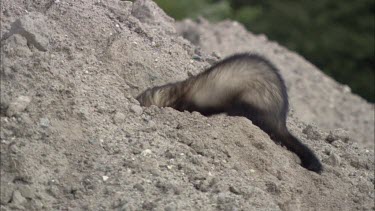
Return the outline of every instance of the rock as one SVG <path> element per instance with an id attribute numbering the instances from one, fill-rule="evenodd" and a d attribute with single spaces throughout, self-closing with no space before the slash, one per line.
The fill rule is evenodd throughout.
<path id="1" fill-rule="evenodd" d="M 108 6 L 111 12 L 113 12 L 117 19 L 121 22 L 125 22 L 129 16 L 131 12 L 131 10 L 130 12 L 133 2 L 129 1 L 120 0 L 122 1 L 117 5 L 112 5 Z M 118 24 L 116 24 L 116 27 L 118 27 Z"/>
<path id="2" fill-rule="evenodd" d="M 10 103 L 6 113 L 8 117 L 15 116 L 13 115 L 18 115 L 27 108 L 27 107 L 30 103 L 31 102 L 31 98 L 28 96 L 23 96 L 21 95 Z"/>
<path id="3" fill-rule="evenodd" d="M 288 201 L 283 203 L 284 204 L 280 204 L 280 208 L 283 210 L 301 210 L 301 200 L 299 198 L 293 197 L 292 199 Z"/>
<path id="4" fill-rule="evenodd" d="M 105 175 L 101 177 L 103 178 L 102 179 L 104 182 L 108 180 L 109 178 L 109 177 Z"/>
<path id="5" fill-rule="evenodd" d="M 199 57 L 203 56 L 202 55 L 202 51 L 200 47 L 196 47 L 194 50 L 195 55 Z"/>
<path id="6" fill-rule="evenodd" d="M 3 46 L 5 52 L 7 52 L 10 57 L 22 57 L 26 58 L 31 56 L 32 54 L 31 50 L 30 49 L 27 44 L 27 39 L 21 35 L 17 34 L 15 34 L 6 39 Z M 7 67 L 4 71 L 4 75 L 10 78 L 14 78 L 15 71 L 11 68 Z"/>
<path id="7" fill-rule="evenodd" d="M 145 191 L 145 188 L 140 184 L 138 183 L 136 184 L 132 187 L 141 192 L 143 192 Z"/>
<path id="8" fill-rule="evenodd" d="M 165 193 L 171 192 L 178 195 L 179 193 L 180 195 L 181 191 L 179 187 L 172 183 L 168 181 L 160 180 L 154 185 L 162 192 Z"/>
<path id="9" fill-rule="evenodd" d="M 120 112 L 116 112 L 114 116 L 113 115 L 113 120 L 115 124 L 120 124 L 124 122 L 126 118 L 126 115 L 124 113 Z"/>
<path id="10" fill-rule="evenodd" d="M 202 57 L 198 55 L 194 55 L 193 54 L 192 59 L 198 61 L 202 61 Z"/>
<path id="11" fill-rule="evenodd" d="M 150 149 L 146 149 L 142 151 L 141 154 L 143 156 L 148 156 L 152 154 L 152 151 Z"/>
<path id="12" fill-rule="evenodd" d="M 233 194 L 240 195 L 241 194 L 240 190 L 236 187 L 234 186 L 230 186 L 229 189 L 229 191 L 233 193 Z"/>
<path id="13" fill-rule="evenodd" d="M 340 140 L 346 143 L 350 140 L 350 136 L 349 132 L 343 129 L 339 128 L 329 132 L 329 134 L 326 138 L 325 140 L 329 143 L 333 143 L 335 141 Z"/>
<path id="14" fill-rule="evenodd" d="M 47 25 L 48 20 L 47 17 L 40 13 L 32 12 L 16 20 L 12 25 L 10 31 L 7 37 L 8 37 L 14 34 L 19 34 L 26 38 L 29 44 L 35 46 L 38 50 L 43 51 L 47 51 L 49 44 L 49 37 L 50 39 L 48 24 Z"/>
<path id="15" fill-rule="evenodd" d="M 213 139 L 217 139 L 221 136 L 220 135 L 217 131 L 213 131 L 211 134 L 211 135 Z"/>
<path id="16" fill-rule="evenodd" d="M 210 56 L 206 58 L 205 57 L 205 61 L 209 63 L 211 65 L 215 64 L 218 60 L 215 58 Z"/>
<path id="17" fill-rule="evenodd" d="M 31 205 L 34 209 L 35 210 L 41 210 L 44 209 L 42 208 L 47 209 L 48 205 L 47 208 L 40 200 L 34 199 L 35 200 L 31 200 Z"/>
<path id="18" fill-rule="evenodd" d="M 196 189 L 202 191 L 202 192 L 206 192 L 208 191 L 217 184 L 217 179 L 213 178 L 206 178 L 202 180 L 196 180 L 194 185 Z M 237 189 L 236 190 L 230 188 L 231 191 L 234 190 L 236 193 Z"/>
<path id="19" fill-rule="evenodd" d="M 238 209 L 235 204 L 235 200 L 231 197 L 229 192 L 222 192 L 224 193 L 219 193 L 217 199 L 217 206 L 218 210 L 232 211 L 237 211 Z"/>
<path id="20" fill-rule="evenodd" d="M 50 126 L 50 122 L 48 118 L 41 118 L 40 121 L 40 123 L 39 123 L 41 127 L 46 128 L 48 128 Z"/>
<path id="21" fill-rule="evenodd" d="M 344 146 L 344 144 L 342 140 L 340 139 L 337 140 L 331 143 L 332 145 L 333 146 L 337 148 L 339 148 L 343 146 Z"/>
<path id="22" fill-rule="evenodd" d="M 359 157 L 350 157 L 349 160 L 350 165 L 357 169 L 369 169 L 368 162 L 365 161 L 367 160 L 362 159 Z"/>
<path id="23" fill-rule="evenodd" d="M 19 190 L 22 196 L 26 198 L 31 199 L 34 197 L 34 192 L 29 185 L 24 185 L 20 187 L 19 186 Z"/>
<path id="24" fill-rule="evenodd" d="M 28 200 L 24 197 L 23 197 L 21 193 L 19 192 L 21 191 L 16 190 L 13 192 L 12 203 L 14 205 L 19 206 L 26 202 Z"/>
<path id="25" fill-rule="evenodd" d="M 131 105 L 130 107 L 130 111 L 131 111 L 136 114 L 139 115 L 141 115 L 143 112 L 143 108 L 141 106 L 137 105 Z"/>
<path id="26" fill-rule="evenodd" d="M 146 200 L 142 205 L 142 209 L 145 210 L 154 210 L 156 208 L 156 204 L 154 202 L 150 201 L 148 201 Z"/>
<path id="27" fill-rule="evenodd" d="M 307 135 L 307 138 L 311 140 L 317 140 L 321 138 L 321 136 L 319 132 L 318 133 L 317 128 L 311 125 L 307 125 L 303 130 L 302 132 Z"/>
<path id="28" fill-rule="evenodd" d="M 341 161 L 340 157 L 336 154 L 331 152 L 330 156 L 325 160 L 325 163 L 329 164 L 327 165 L 335 166 L 339 166 L 341 162 Z"/>
<path id="29" fill-rule="evenodd" d="M 0 204 L 2 204 L 4 205 L 10 202 L 11 201 L 13 192 L 15 188 L 14 184 L 9 182 L 1 181 L 0 192 Z"/>
<path id="30" fill-rule="evenodd" d="M 221 59 L 222 56 L 218 53 L 216 52 L 212 52 L 211 55 L 212 56 L 216 58 L 217 59 Z"/>
<path id="31" fill-rule="evenodd" d="M 280 194 L 281 192 L 279 188 L 276 183 L 272 182 L 266 182 L 266 188 L 267 192 L 271 193 L 272 194 Z"/>
<path id="32" fill-rule="evenodd" d="M 0 205 L 0 210 L 3 211 L 9 211 L 11 210 L 7 207 L 2 205 Z"/>
<path id="33" fill-rule="evenodd" d="M 175 207 L 177 206 L 173 204 L 171 205 L 167 205 L 164 209 L 164 211 L 175 211 L 179 210 Z"/>
<path id="34" fill-rule="evenodd" d="M 118 210 L 125 211 L 136 211 L 137 210 L 135 206 L 136 205 L 134 205 L 131 203 L 126 203 L 121 207 L 122 208 Z"/>

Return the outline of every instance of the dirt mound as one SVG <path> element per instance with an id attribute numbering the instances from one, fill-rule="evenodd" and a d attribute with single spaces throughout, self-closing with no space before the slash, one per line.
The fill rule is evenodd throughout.
<path id="1" fill-rule="evenodd" d="M 325 131 L 299 121 L 292 114 L 287 125 L 293 133 L 312 148 L 323 161 L 325 170 L 321 176 L 301 167 L 296 156 L 274 142 L 262 131 L 245 118 L 220 115 L 208 119 L 198 113 L 179 112 L 169 108 L 142 108 L 133 97 L 147 87 L 183 79 L 202 70 L 218 58 L 208 55 L 178 35 L 174 28 L 174 21 L 151 1 L 143 0 L 134 2 L 110 0 L 106 1 L 37 1 L 3 0 L 2 4 L 1 33 L 1 101 L 0 107 L 1 120 L 1 210 L 277 210 L 369 210 L 374 209 L 374 151 L 357 146 L 355 140 L 363 137 L 358 134 L 351 135 L 340 129 Z M 265 46 L 276 52 L 280 47 Z M 298 76 L 304 81 L 317 80 Z"/>

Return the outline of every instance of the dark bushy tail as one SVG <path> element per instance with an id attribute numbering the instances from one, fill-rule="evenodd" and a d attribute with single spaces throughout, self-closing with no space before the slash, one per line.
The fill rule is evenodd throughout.
<path id="1" fill-rule="evenodd" d="M 275 138 L 279 140 L 288 148 L 288 149 L 298 155 L 298 156 L 301 160 L 302 164 L 302 166 L 309 170 L 313 171 L 317 173 L 321 173 L 323 171 L 323 167 L 321 163 L 317 157 L 312 150 L 308 148 L 305 144 L 301 143 L 297 138 L 292 135 L 289 131 L 285 130 L 282 134 L 278 135 L 280 136 Z"/>

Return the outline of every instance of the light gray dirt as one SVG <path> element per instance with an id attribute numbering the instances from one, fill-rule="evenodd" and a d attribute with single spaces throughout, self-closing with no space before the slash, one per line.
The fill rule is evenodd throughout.
<path id="1" fill-rule="evenodd" d="M 3 0 L 1 15 L 1 87 L 0 119 L 1 123 L 1 192 L 0 196 L 1 210 L 257 210 L 374 210 L 374 151 L 363 147 L 356 142 L 364 136 L 359 133 L 350 134 L 334 125 L 334 129 L 324 130 L 297 118 L 297 109 L 289 116 L 288 125 L 292 133 L 313 149 L 323 162 L 325 170 L 321 175 L 308 171 L 300 166 L 297 156 L 271 141 L 270 137 L 245 118 L 221 115 L 208 118 L 197 113 L 179 112 L 169 108 L 141 108 L 133 97 L 148 87 L 187 78 L 190 74 L 196 74 L 218 59 L 200 50 L 178 35 L 174 27 L 175 22 L 151 1 L 143 0 L 134 2 L 113 0 L 101 1 L 76 1 L 72 0 L 38 1 Z M 312 86 L 307 90 L 290 88 L 290 92 L 307 99 L 313 94 L 317 98 L 322 95 L 322 105 L 318 103 L 315 108 L 317 113 L 325 105 L 329 92 L 335 92 L 353 104 L 365 102 L 360 98 L 337 91 L 341 85 L 331 90 L 318 87 L 329 87 L 332 80 L 320 73 L 302 75 L 313 67 L 296 55 L 284 49 L 276 56 L 270 57 L 284 73 L 291 69 L 289 76 L 298 75 L 300 82 L 287 81 L 289 87 L 311 84 L 318 80 L 321 85 Z M 280 51 L 281 47 L 266 41 L 256 44 L 270 51 Z M 330 110 L 325 110 L 326 118 L 331 118 Z M 314 112 L 310 120 L 319 119 Z M 373 112 L 369 105 L 367 112 Z"/>

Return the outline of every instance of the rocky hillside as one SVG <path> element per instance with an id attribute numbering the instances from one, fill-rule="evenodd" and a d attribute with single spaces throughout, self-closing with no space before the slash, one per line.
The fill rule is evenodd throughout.
<path id="1" fill-rule="evenodd" d="M 221 23 L 229 29 L 234 26 L 240 30 L 221 34 L 222 28 L 207 23 L 207 33 L 215 32 L 215 36 L 208 35 L 206 49 L 203 34 L 193 33 L 200 41 L 193 44 L 179 35 L 175 22 L 150 0 L 126 1 L 114 0 L 100 1 L 48 0 L 36 1 L 2 0 L 1 19 L 1 98 L 0 111 L 1 187 L 0 202 L 1 210 L 258 210 L 374 210 L 374 151 L 361 141 L 370 136 L 367 124 L 373 124 L 373 107 L 321 73 L 305 60 L 263 37 L 254 36 L 232 22 Z M 300 167 L 298 157 L 281 146 L 274 143 L 269 136 L 245 118 L 221 115 L 208 118 L 196 112 L 179 112 L 169 108 L 142 108 L 133 97 L 148 87 L 187 78 L 190 74 L 196 74 L 230 52 L 217 43 L 229 43 L 232 49 L 253 46 L 264 50 L 266 56 L 279 67 L 288 85 L 293 108 L 287 124 L 293 133 L 313 149 L 323 162 L 325 171 L 320 175 Z M 340 128 L 350 120 L 350 132 Z M 230 44 L 226 39 L 241 40 L 240 44 Z M 190 23 L 199 28 L 199 23 Z M 363 113 L 369 114 L 362 118 Z"/>

